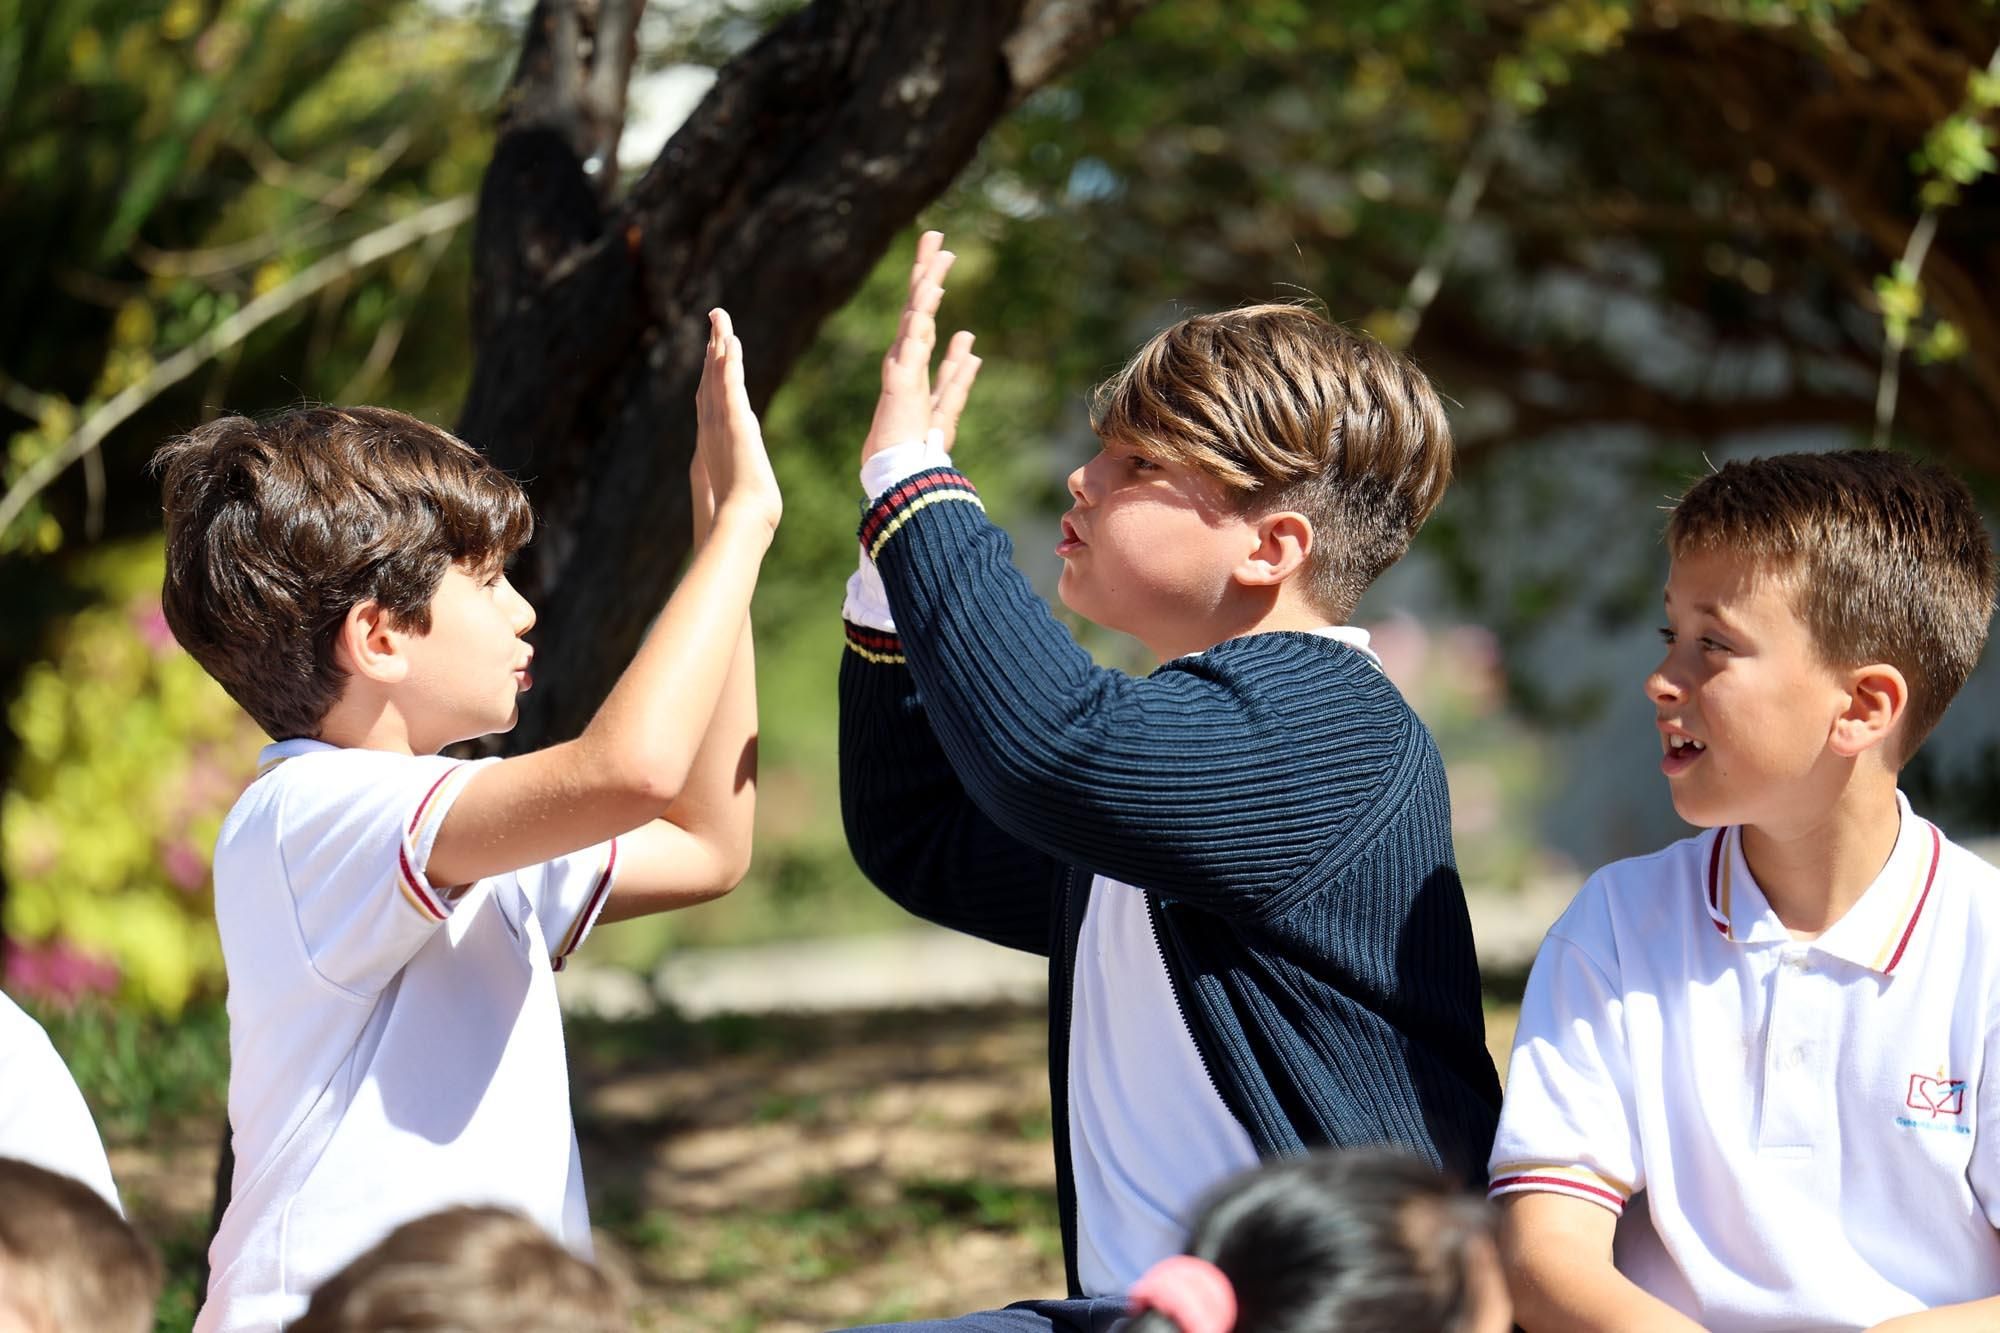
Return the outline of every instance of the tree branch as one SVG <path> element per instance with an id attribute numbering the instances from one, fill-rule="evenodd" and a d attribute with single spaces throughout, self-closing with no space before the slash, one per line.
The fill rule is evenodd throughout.
<path id="1" fill-rule="evenodd" d="M 734 59 L 626 198 L 596 224 L 560 235 L 565 208 L 504 184 L 532 156 L 547 186 L 561 169 L 582 183 L 568 143 L 510 130 L 482 191 L 478 275 L 475 373 L 459 429 L 501 465 L 525 474 L 544 523 L 520 570 L 524 591 L 541 603 L 546 685 L 527 697 L 510 748 L 531 747 L 582 725 L 670 588 L 686 549 L 685 466 L 693 445 L 693 399 L 707 308 L 728 306 L 746 347 L 749 396 L 761 410 L 826 317 L 857 289 L 896 235 L 960 173 L 988 129 L 1026 94 L 1143 6 L 1144 0 L 959 0 L 816 0 Z M 545 245 L 529 263 L 521 236 Z"/>
<path id="2" fill-rule="evenodd" d="M 424 238 L 458 227 L 472 215 L 471 200 L 463 196 L 436 203 L 406 218 L 364 236 L 308 267 L 274 290 L 253 301 L 156 366 L 146 376 L 108 400 L 52 451 L 32 463 L 0 499 L 0 535 L 4 535 L 28 504 L 73 464 L 95 450 L 114 429 L 221 351 L 239 344 L 257 329 L 337 281 Z"/>

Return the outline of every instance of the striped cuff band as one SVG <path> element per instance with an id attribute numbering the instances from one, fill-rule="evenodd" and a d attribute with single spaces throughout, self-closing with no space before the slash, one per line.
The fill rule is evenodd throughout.
<path id="1" fill-rule="evenodd" d="M 845 626 L 847 649 L 869 662 L 879 664 L 902 664 L 906 662 L 898 636 L 847 622 Z"/>
<path id="2" fill-rule="evenodd" d="M 1582 1167 L 1557 1165 L 1511 1164 L 1494 1172 L 1488 1187 L 1488 1198 L 1498 1198 L 1506 1194 L 1537 1192 L 1557 1193 L 1591 1202 L 1621 1215 L 1632 1190 Z"/>
<path id="3" fill-rule="evenodd" d="M 983 511 L 984 507 L 972 482 L 954 468 L 936 468 L 917 473 L 899 483 L 870 504 L 862 521 L 859 532 L 861 544 L 871 560 L 876 558 L 887 541 L 916 513 L 933 504 L 955 501 L 972 503 Z"/>

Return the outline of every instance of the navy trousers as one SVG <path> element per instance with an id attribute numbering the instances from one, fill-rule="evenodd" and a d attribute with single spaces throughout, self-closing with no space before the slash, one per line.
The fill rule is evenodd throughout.
<path id="1" fill-rule="evenodd" d="M 969 1314 L 950 1319 L 870 1326 L 849 1333 L 1037 1333 L 1111 1333 L 1125 1317 L 1127 1308 L 1123 1299 L 1109 1298 L 1024 1301 L 996 1310 Z"/>

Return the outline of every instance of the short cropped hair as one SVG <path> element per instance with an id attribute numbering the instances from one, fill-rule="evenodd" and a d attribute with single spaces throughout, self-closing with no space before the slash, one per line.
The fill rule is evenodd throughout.
<path id="1" fill-rule="evenodd" d="M 1187 465 L 1218 479 L 1253 513 L 1298 510 L 1313 524 L 1314 534 L 1304 589 L 1315 606 L 1344 618 L 1376 578 L 1404 554 L 1418 529 L 1438 504 L 1452 475 L 1452 448 L 1447 418 L 1431 383 L 1410 360 L 1366 336 L 1343 329 L 1308 307 L 1278 302 L 1187 318 L 1156 335 L 1095 395 L 1093 425 L 1100 437 L 1143 449 L 1155 458 Z"/>
<path id="2" fill-rule="evenodd" d="M 0 1157 L 0 1326 L 36 1333 L 150 1333 L 164 1274 L 157 1254 L 107 1201 L 82 1182 L 15 1159 Z"/>
<path id="3" fill-rule="evenodd" d="M 524 1216 L 502 1208 L 458 1206 L 401 1225 L 320 1287 L 304 1316 L 289 1326 L 297 1333 L 573 1333 L 626 1333 L 628 1312 L 620 1289 L 599 1269 L 567 1251 Z"/>
<path id="4" fill-rule="evenodd" d="M 275 740 L 314 736 L 345 685 L 333 649 L 348 611 L 367 600 L 380 604 L 399 628 L 428 633 L 430 601 L 451 565 L 498 566 L 528 541 L 534 521 L 520 486 L 448 432 L 397 411 L 368 407 L 301 407 L 259 421 L 239 416 L 222 417 L 161 447 L 152 464 L 163 480 L 167 549 L 162 609 L 177 640 Z"/>
<path id="5" fill-rule="evenodd" d="M 1897 667 L 1911 692 L 1895 763 L 1905 762 L 1929 735 L 1974 668 L 1984 647 L 1996 596 L 1995 553 L 1977 507 L 1964 482 L 1936 465 L 1884 449 L 1778 455 L 1726 464 L 1691 487 L 1672 510 L 1666 537 L 1671 556 L 1725 551 L 1756 562 L 1792 583 L 1797 608 L 1823 661 L 1840 669 L 1879 661 Z"/>
<path id="6" fill-rule="evenodd" d="M 1472 1326 L 1482 1313 L 1475 1267 L 1482 1251 L 1497 1264 L 1496 1220 L 1488 1203 L 1408 1153 L 1370 1148 L 1319 1152 L 1265 1163 L 1223 1183 L 1200 1205 L 1184 1250 L 1220 1269 L 1229 1282 L 1237 1312 L 1234 1327 L 1259 1333 L 1400 1333 L 1405 1329 L 1453 1333 Z M 1131 1321 L 1129 1333 L 1187 1333 L 1173 1316 L 1152 1310 Z"/>

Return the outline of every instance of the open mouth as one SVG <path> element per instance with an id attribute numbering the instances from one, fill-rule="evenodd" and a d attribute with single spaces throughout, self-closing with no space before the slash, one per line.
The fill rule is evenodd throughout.
<path id="1" fill-rule="evenodd" d="M 1077 534 L 1075 527 L 1066 515 L 1061 522 L 1062 538 L 1055 548 L 1055 552 L 1059 557 L 1069 555 L 1083 548 L 1086 544 Z"/>
<path id="2" fill-rule="evenodd" d="M 1693 766 L 1706 751 L 1705 744 L 1683 734 L 1674 733 L 1665 735 L 1666 749 L 1662 759 L 1662 770 L 1670 777 L 1682 772 Z"/>

